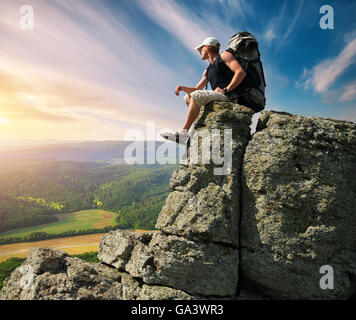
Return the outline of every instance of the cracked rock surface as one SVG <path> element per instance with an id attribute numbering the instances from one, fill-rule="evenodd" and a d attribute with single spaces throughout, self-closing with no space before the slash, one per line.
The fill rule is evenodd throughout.
<path id="1" fill-rule="evenodd" d="M 356 140 L 356 123 L 312 117 L 304 117 L 278 112 L 263 112 L 254 135 L 247 147 L 243 165 L 243 210 L 241 226 L 241 277 L 247 288 L 253 288 L 276 299 L 347 299 L 356 296 Z M 320 268 L 325 265 L 332 266 L 334 274 L 334 290 L 323 290 L 320 286 L 321 273 Z"/>
<path id="2" fill-rule="evenodd" d="M 186 164 L 181 164 L 180 168 L 174 172 L 170 181 L 170 187 L 172 191 L 159 215 L 156 228 L 166 233 L 178 235 L 192 240 L 224 243 L 238 247 L 238 234 L 241 197 L 241 188 L 240 179 L 243 156 L 250 137 L 250 126 L 253 113 L 246 107 L 232 103 L 220 102 L 206 105 L 201 111 L 194 127 L 196 131 L 192 139 L 186 159 Z M 231 171 L 223 175 L 215 174 L 214 170 L 223 165 L 216 164 L 212 149 L 210 152 L 209 163 L 204 163 L 203 157 L 209 153 L 204 147 L 204 141 L 210 141 L 210 145 L 213 146 L 213 135 L 217 129 L 221 145 L 219 155 L 224 156 L 225 145 L 231 143 L 231 154 L 232 160 Z M 224 129 L 231 130 L 231 140 L 228 140 L 228 136 Z M 199 159 L 198 163 L 193 159 Z"/>
<path id="3" fill-rule="evenodd" d="M 181 290 L 159 286 L 152 287 L 148 285 L 144 285 L 127 274 L 99 263 L 89 263 L 77 258 L 70 258 L 64 251 L 45 248 L 41 248 L 31 247 L 27 260 L 22 265 L 26 272 L 21 271 L 21 267 L 17 268 L 5 281 L 4 286 L 0 294 L 0 300 L 87 300 L 96 299 L 100 300 L 153 299 L 183 299 L 188 300 L 193 298 Z M 26 286 L 32 280 L 32 285 Z M 32 272 L 28 271 L 32 268 Z"/>

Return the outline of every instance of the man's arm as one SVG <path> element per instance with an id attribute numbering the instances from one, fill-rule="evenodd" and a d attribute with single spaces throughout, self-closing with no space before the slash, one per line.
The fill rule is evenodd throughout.
<path id="1" fill-rule="evenodd" d="M 246 73 L 239 63 L 230 52 L 225 51 L 221 53 L 221 57 L 222 59 L 225 63 L 234 73 L 234 75 L 231 81 L 226 87 L 228 92 L 232 91 L 234 89 L 242 82 L 246 75 Z M 223 93 L 223 88 L 217 88 L 214 90 Z"/>
<path id="2" fill-rule="evenodd" d="M 203 75 L 201 79 L 195 87 L 193 87 L 177 86 L 177 88 L 175 90 L 175 94 L 178 95 L 179 95 L 179 91 L 183 91 L 189 94 L 190 93 L 197 90 L 202 90 L 205 86 L 207 82 L 207 71 L 205 68 Z"/>
<path id="3" fill-rule="evenodd" d="M 201 79 L 198 83 L 195 88 L 197 89 L 195 90 L 201 90 L 206 86 L 207 80 L 207 69 L 205 69 L 203 75 Z"/>

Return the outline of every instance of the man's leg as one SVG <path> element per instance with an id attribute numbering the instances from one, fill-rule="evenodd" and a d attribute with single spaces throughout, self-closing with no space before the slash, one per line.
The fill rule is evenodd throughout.
<path id="1" fill-rule="evenodd" d="M 182 130 L 184 130 L 188 131 L 191 125 L 194 121 L 198 115 L 200 111 L 200 106 L 195 102 L 193 98 L 189 95 L 189 101 L 188 112 L 185 123 L 184 124 Z"/>
<path id="2" fill-rule="evenodd" d="M 198 115 L 200 111 L 200 106 L 203 106 L 212 101 L 228 101 L 227 97 L 223 94 L 210 90 L 197 90 L 183 97 L 189 109 L 187 117 L 184 125 L 182 129 L 188 131 L 191 125 L 194 121 Z"/>
<path id="3" fill-rule="evenodd" d="M 188 92 L 184 98 L 186 104 L 189 109 L 190 98 L 191 100 L 191 96 Z"/>

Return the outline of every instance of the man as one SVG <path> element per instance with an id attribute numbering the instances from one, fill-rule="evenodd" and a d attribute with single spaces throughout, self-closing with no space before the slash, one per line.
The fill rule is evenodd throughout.
<path id="1" fill-rule="evenodd" d="M 240 94 L 240 90 L 239 86 L 245 77 L 246 73 L 238 62 L 230 52 L 224 51 L 219 54 L 220 44 L 218 40 L 212 37 L 204 39 L 202 44 L 195 48 L 200 54 L 202 60 L 208 60 L 210 64 L 208 68 L 204 70 L 203 76 L 195 87 L 176 86 L 175 93 L 178 97 L 180 91 L 187 92 L 184 98 L 189 110 L 185 122 L 181 130 L 173 134 L 169 133 L 160 134 L 162 137 L 175 142 L 185 143 L 187 139 L 187 132 L 199 113 L 200 107 L 212 101 L 238 101 Z M 211 83 L 212 90 L 201 90 L 207 85 L 207 81 Z"/>

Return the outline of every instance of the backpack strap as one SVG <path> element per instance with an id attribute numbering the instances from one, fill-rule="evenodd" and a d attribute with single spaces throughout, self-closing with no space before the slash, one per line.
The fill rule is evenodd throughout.
<path id="1" fill-rule="evenodd" d="M 207 68 L 207 75 L 206 88 L 205 88 L 207 91 L 208 83 L 208 72 L 209 68 Z"/>
<path id="2" fill-rule="evenodd" d="M 208 75 L 209 69 L 211 64 L 210 63 L 207 69 L 207 75 L 206 75 L 207 77 L 206 88 L 205 87 L 206 91 L 208 87 L 208 81 L 209 83 L 208 79 Z"/>
<path id="3" fill-rule="evenodd" d="M 262 64 L 260 60 L 260 53 L 258 48 L 257 48 L 259 60 L 260 61 L 260 65 L 262 73 L 262 75 L 265 88 L 266 87 L 266 83 L 265 79 L 264 72 Z"/>

